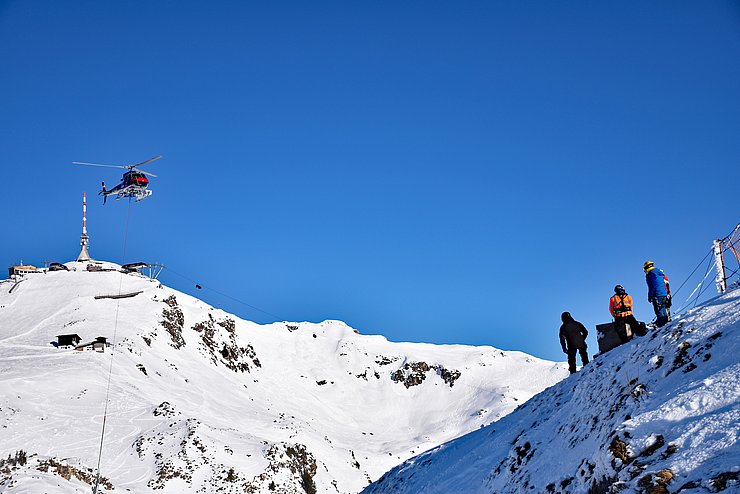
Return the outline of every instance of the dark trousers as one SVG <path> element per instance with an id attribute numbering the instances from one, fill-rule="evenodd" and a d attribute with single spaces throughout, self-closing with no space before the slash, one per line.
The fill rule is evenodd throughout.
<path id="1" fill-rule="evenodd" d="M 568 348 L 567 352 L 569 369 L 570 373 L 572 374 L 576 372 L 576 353 L 580 353 L 580 357 L 583 365 L 585 366 L 589 361 L 586 347 L 579 348 Z"/>
<path id="2" fill-rule="evenodd" d="M 653 298 L 653 306 L 656 317 L 655 325 L 658 327 L 662 327 L 670 320 L 668 311 L 667 302 L 667 297 L 660 296 Z"/>
<path id="3" fill-rule="evenodd" d="M 616 317 L 614 324 L 615 330 L 620 339 L 623 344 L 627 342 L 632 338 L 627 335 L 627 331 L 626 324 L 629 324 L 633 335 L 638 327 L 639 323 L 631 313 L 630 315 L 622 317 Z"/>

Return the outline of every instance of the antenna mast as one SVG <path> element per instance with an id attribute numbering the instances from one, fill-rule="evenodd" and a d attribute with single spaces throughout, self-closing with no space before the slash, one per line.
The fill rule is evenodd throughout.
<path id="1" fill-rule="evenodd" d="M 91 260 L 88 250 L 89 238 L 87 234 L 86 221 L 86 193 L 83 192 L 83 213 L 82 230 L 82 234 L 80 238 L 81 251 L 77 258 L 77 262 L 83 262 Z"/>

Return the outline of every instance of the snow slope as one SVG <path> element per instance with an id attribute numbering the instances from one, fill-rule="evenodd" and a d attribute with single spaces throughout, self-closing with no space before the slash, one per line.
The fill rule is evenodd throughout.
<path id="1" fill-rule="evenodd" d="M 362 492 L 370 494 L 391 493 L 635 493 L 673 493 L 740 492 L 740 447 L 737 442 L 740 424 L 740 290 L 736 290 L 695 309 L 662 328 L 602 355 L 575 375 L 540 393 L 498 422 L 421 454 L 395 468 Z"/>
<path id="2" fill-rule="evenodd" d="M 78 270 L 28 275 L 22 283 L 0 282 L 0 493 L 90 492 L 91 476 L 97 464 L 108 385 L 110 389 L 101 464 L 103 492 L 210 492 L 357 493 L 383 473 L 411 456 L 495 421 L 538 392 L 568 376 L 564 364 L 543 361 L 519 352 L 503 352 L 491 347 L 447 346 L 389 342 L 381 336 L 364 336 L 341 322 L 256 324 L 238 318 L 142 276 L 115 271 L 87 272 L 83 263 L 67 263 Z M 51 346 L 58 334 L 79 333 L 84 343 L 102 335 L 115 342 L 113 352 L 75 351 Z M 143 292 L 131 298 L 95 300 L 95 295 Z"/>

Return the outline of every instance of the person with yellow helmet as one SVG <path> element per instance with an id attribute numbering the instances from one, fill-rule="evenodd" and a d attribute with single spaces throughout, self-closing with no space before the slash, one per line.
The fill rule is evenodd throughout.
<path id="1" fill-rule="evenodd" d="M 649 260 L 644 263 L 643 267 L 646 277 L 646 281 L 648 288 L 648 300 L 653 306 L 656 317 L 655 323 L 656 327 L 663 327 L 670 319 L 670 313 L 671 301 L 670 288 L 668 278 L 663 271 L 655 267 L 654 263 Z"/>

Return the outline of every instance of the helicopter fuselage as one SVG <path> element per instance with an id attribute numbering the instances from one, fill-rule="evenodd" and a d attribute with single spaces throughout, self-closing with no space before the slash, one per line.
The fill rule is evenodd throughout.
<path id="1" fill-rule="evenodd" d="M 124 174 L 119 184 L 109 190 L 105 188 L 105 184 L 103 182 L 103 188 L 99 193 L 105 197 L 115 195 L 117 200 L 123 197 L 133 198 L 138 202 L 150 196 L 153 192 L 147 189 L 149 181 L 145 175 L 141 173 L 133 171 L 129 171 Z"/>

